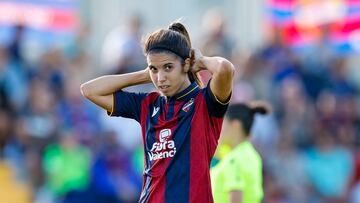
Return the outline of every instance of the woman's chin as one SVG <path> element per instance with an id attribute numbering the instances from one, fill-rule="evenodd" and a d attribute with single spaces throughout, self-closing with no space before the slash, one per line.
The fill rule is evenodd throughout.
<path id="1" fill-rule="evenodd" d="M 168 97 L 171 97 L 172 95 L 167 93 L 161 92 L 161 95 Z"/>
<path id="2" fill-rule="evenodd" d="M 164 90 L 159 90 L 161 94 L 162 95 L 168 97 L 170 97 L 174 95 L 175 94 L 173 94 L 169 91 L 166 90 L 162 91 Z"/>

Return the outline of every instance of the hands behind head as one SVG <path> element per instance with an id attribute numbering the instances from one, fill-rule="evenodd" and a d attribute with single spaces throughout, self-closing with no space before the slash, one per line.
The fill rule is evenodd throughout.
<path id="1" fill-rule="evenodd" d="M 204 57 L 199 49 L 191 49 L 190 52 L 190 56 L 191 72 L 197 73 L 198 72 L 201 70 L 207 69 L 206 68 L 202 61 L 203 57 Z"/>

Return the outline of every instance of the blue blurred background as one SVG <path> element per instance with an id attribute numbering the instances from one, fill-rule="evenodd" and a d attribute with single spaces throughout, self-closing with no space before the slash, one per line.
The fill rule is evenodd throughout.
<path id="1" fill-rule="evenodd" d="M 0 203 L 112 202 L 117 203 L 137 202 L 142 184 L 143 151 L 139 125 L 134 121 L 122 118 L 109 118 L 104 111 L 84 99 L 79 92 L 80 84 L 95 77 L 106 74 L 123 73 L 144 69 L 146 65 L 141 46 L 141 37 L 180 18 L 187 25 L 195 47 L 199 48 L 206 56 L 220 55 L 229 59 L 237 66 L 232 102 L 244 102 L 256 99 L 270 101 L 275 111 L 270 116 L 256 118 L 252 140 L 264 159 L 264 177 L 265 203 L 300 203 L 304 202 L 325 203 L 360 203 L 360 30 L 360 0 L 233 0 L 227 1 L 205 0 L 163 0 L 145 1 L 105 0 L 1 0 L 0 5 Z M 153 91 L 152 84 L 128 89 L 132 91 Z M 209 76 L 205 71 L 203 77 L 206 82 Z"/>

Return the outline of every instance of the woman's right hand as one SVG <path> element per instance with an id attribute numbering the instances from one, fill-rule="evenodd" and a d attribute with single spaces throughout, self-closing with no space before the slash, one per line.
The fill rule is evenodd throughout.
<path id="1" fill-rule="evenodd" d="M 150 75 L 150 71 L 149 67 L 148 67 L 144 69 L 144 73 L 148 80 L 148 83 L 151 83 L 152 81 Z"/>

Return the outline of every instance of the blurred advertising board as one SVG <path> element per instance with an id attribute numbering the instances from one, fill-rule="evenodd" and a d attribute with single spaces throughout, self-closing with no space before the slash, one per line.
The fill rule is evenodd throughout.
<path id="1" fill-rule="evenodd" d="M 347 52 L 360 51 L 360 0 L 267 0 L 268 10 L 268 14 L 270 14 L 269 22 L 272 27 L 280 31 L 286 43 L 299 48 L 310 47 L 320 40 L 326 40 L 340 52 Z"/>
<path id="2" fill-rule="evenodd" d="M 78 27 L 79 22 L 78 9 L 78 0 L 0 0 L 0 44 L 6 45 L 11 42 L 15 35 L 17 25 L 23 26 L 24 30 L 24 41 L 37 41 L 40 45 L 59 44 L 66 43 L 66 41 L 72 40 Z"/>

